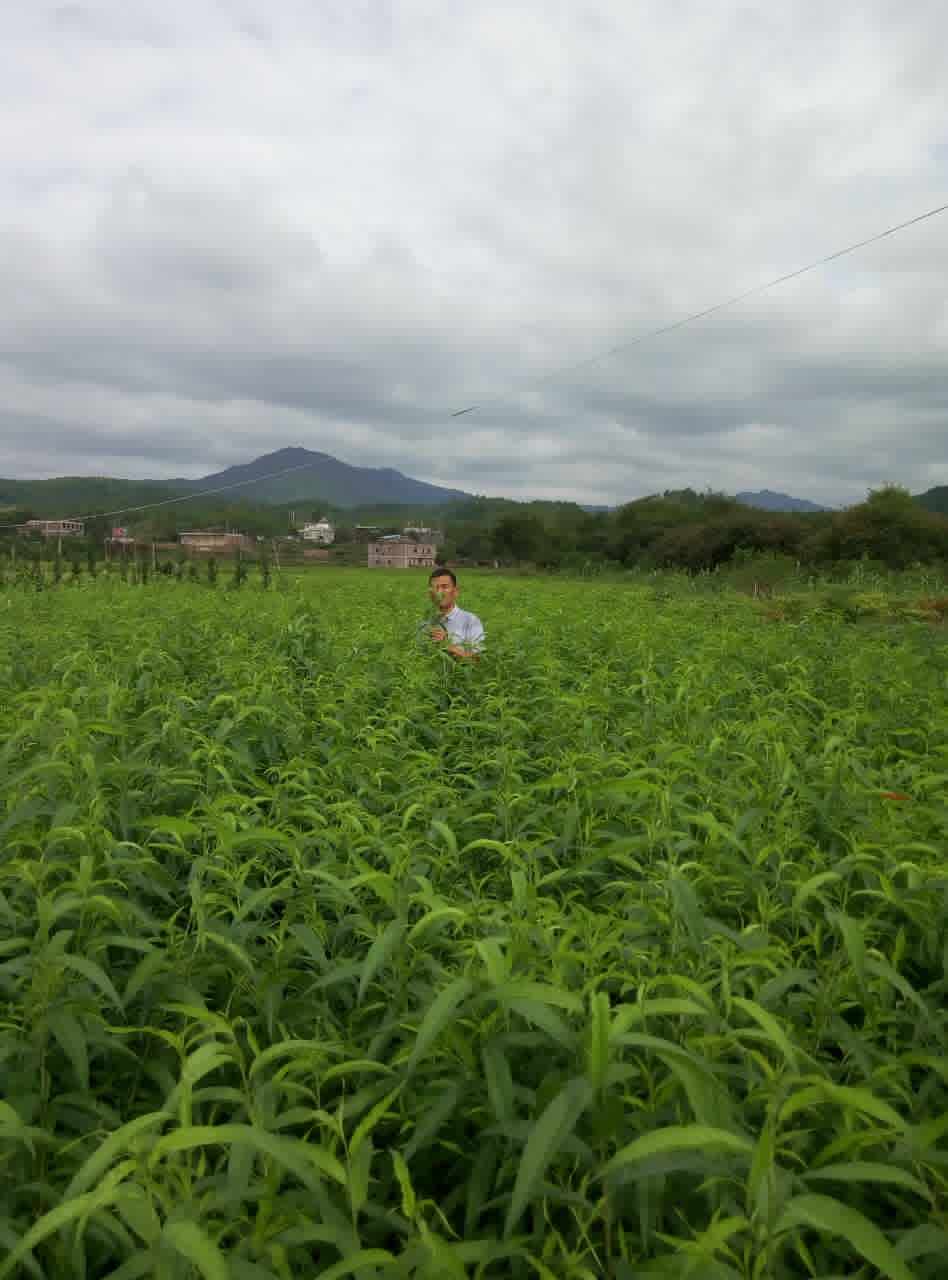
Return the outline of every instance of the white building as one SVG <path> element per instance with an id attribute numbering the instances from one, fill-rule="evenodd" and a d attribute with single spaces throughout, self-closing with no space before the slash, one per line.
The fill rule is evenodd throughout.
<path id="1" fill-rule="evenodd" d="M 444 542 L 444 537 L 443 532 L 426 526 L 418 525 L 410 525 L 403 528 L 402 535 L 404 538 L 433 543 L 436 545 Z"/>
<path id="2" fill-rule="evenodd" d="M 324 516 L 318 522 L 305 522 L 302 528 L 302 537 L 304 541 L 327 545 L 332 544 L 334 540 L 334 528 Z"/>

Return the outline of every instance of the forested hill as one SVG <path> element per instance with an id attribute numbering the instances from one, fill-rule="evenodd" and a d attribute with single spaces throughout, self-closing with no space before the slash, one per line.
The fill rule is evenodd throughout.
<path id="1" fill-rule="evenodd" d="M 948 516 L 948 485 L 935 487 L 916 497 L 916 501 L 928 510 Z"/>
<path id="2" fill-rule="evenodd" d="M 466 499 L 469 495 L 462 491 L 441 487 L 411 478 L 392 468 L 372 468 L 353 466 L 330 455 L 294 446 L 266 454 L 246 464 L 236 465 L 193 481 L 172 481 L 177 486 L 201 489 L 240 485 L 239 492 L 245 500 L 253 502 L 284 503 L 310 500 L 314 495 L 332 495 L 334 506 L 348 508 L 372 503 L 421 504 L 426 505 Z"/>
<path id="3" fill-rule="evenodd" d="M 0 479 L 0 507 L 19 511 L 30 516 L 56 518 L 80 517 L 97 513 L 128 509 L 155 503 L 181 495 L 185 491 L 174 482 L 96 477 L 59 477 L 54 479 L 32 480 Z"/>
<path id="4" fill-rule="evenodd" d="M 180 478 L 137 480 L 97 477 L 67 477 L 45 480 L 0 479 L 0 506 L 28 511 L 37 516 L 78 516 L 136 506 L 174 496 L 206 490 L 222 490 L 213 496 L 215 504 L 240 503 L 275 505 L 297 503 L 324 506 L 329 499 L 336 510 L 368 505 L 426 507 L 470 499 L 465 492 L 419 481 L 390 468 L 354 467 L 329 455 L 300 448 L 288 448 L 261 456 L 253 461 L 195 479 Z M 188 502 L 181 505 L 195 511 Z"/>

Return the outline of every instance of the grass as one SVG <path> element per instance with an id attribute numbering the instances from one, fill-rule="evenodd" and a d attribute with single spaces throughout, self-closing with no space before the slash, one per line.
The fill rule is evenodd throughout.
<path id="1" fill-rule="evenodd" d="M 935 1280 L 948 1256 L 948 1052 L 946 1048 L 948 689 L 943 630 L 920 620 L 858 628 L 829 608 L 777 626 L 753 600 L 674 587 L 469 576 L 462 602 L 486 620 L 490 656 L 472 669 L 418 647 L 413 624 L 426 613 L 423 576 L 363 572 L 287 577 L 266 593 L 254 578 L 239 592 L 159 578 L 132 588 L 114 577 L 0 595 L 0 1280 L 6 1277 L 420 1277 L 693 1277 L 700 1280 L 853 1276 Z"/>

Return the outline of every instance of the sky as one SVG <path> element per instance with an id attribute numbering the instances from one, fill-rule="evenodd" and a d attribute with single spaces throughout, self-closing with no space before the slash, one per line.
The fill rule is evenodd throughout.
<path id="1" fill-rule="evenodd" d="M 948 201 L 948 6 L 941 0 L 795 0 L 794 4 L 685 0 L 617 4 L 562 0 L 212 0 L 88 0 L 7 8 L 0 57 L 0 387 L 0 476 L 20 478 L 72 475 L 199 477 L 286 446 L 301 446 L 474 493 L 613 504 L 683 485 L 732 492 L 766 487 L 836 506 L 891 481 L 917 492 L 948 481 L 948 212 L 673 333 L 629 345 L 640 336 Z"/>

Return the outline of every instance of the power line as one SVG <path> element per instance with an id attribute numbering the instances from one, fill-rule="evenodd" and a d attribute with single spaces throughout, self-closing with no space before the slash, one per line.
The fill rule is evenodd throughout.
<path id="1" fill-rule="evenodd" d="M 119 515 L 136 513 L 220 493 L 315 466 L 318 462 L 306 462 L 263 475 L 254 476 L 248 479 L 221 486 L 135 506 L 128 506 L 110 511 L 92 514 L 57 518 L 61 519 L 90 521 Z M 18 524 L 0 524 L 0 528 L 18 528 Z"/>
<path id="2" fill-rule="evenodd" d="M 569 372 L 592 365 L 651 339 L 681 328 L 688 324 L 735 305 L 741 301 L 791 280 L 914 225 L 948 211 L 946 203 L 825 256 L 806 265 L 671 323 L 646 332 L 600 353 L 571 364 L 559 367 L 524 384 L 530 386 L 545 382 Z M 61 519 L 92 520 L 137 513 L 217 494 L 313 467 L 318 462 L 306 462 L 260 476 L 163 500 L 86 515 L 77 515 Z M 504 401 L 510 393 L 486 398 L 450 414 L 452 418 L 468 414 L 486 405 Z M 0 524 L 0 529 L 17 528 L 15 523 Z"/>
<path id="3" fill-rule="evenodd" d="M 602 361 L 653 338 L 666 334 L 719 311 L 729 308 L 746 299 L 798 277 L 826 264 L 948 210 L 946 203 L 812 262 L 802 267 L 756 286 L 746 291 L 668 324 L 646 332 L 600 353 L 571 364 L 559 367 L 521 385 L 529 387 Z M 509 392 L 486 398 L 454 412 L 449 416 L 456 417 L 470 413 L 486 405 L 504 401 L 513 393 Z"/>

